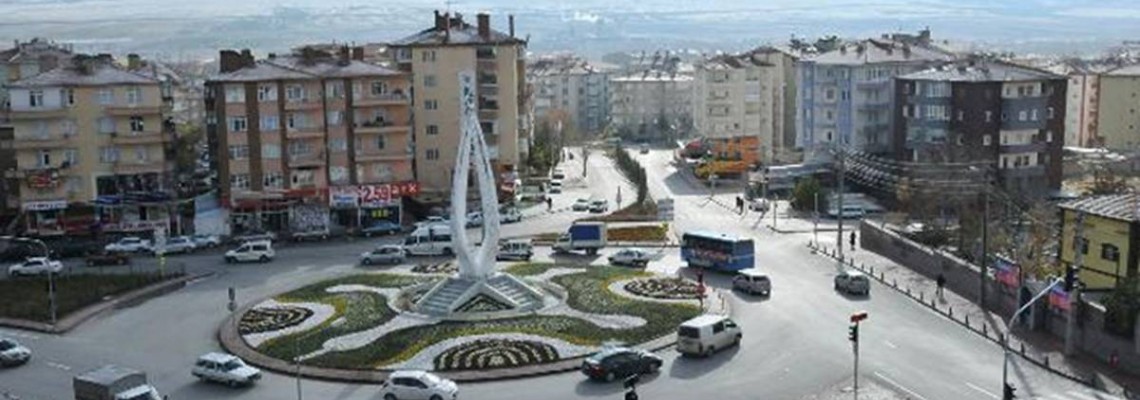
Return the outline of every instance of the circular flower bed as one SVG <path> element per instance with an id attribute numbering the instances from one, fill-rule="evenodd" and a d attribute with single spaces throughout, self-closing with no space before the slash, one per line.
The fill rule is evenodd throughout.
<path id="1" fill-rule="evenodd" d="M 250 310 L 244 314 L 239 322 L 239 332 L 243 335 L 281 330 L 299 324 L 313 315 L 313 311 L 303 307 L 283 306 L 276 306 L 278 307 L 258 308 Z"/>
<path id="2" fill-rule="evenodd" d="M 653 278 L 651 279 L 641 279 L 632 281 L 624 285 L 624 289 L 629 292 L 639 296 L 660 299 L 675 300 L 698 299 L 698 285 L 689 281 L 677 278 Z"/>
<path id="3" fill-rule="evenodd" d="M 450 348 L 437 356 L 433 361 L 435 371 L 473 370 L 500 368 L 510 368 L 528 365 L 547 363 L 559 360 L 559 356 L 557 350 L 549 344 L 533 341 L 501 339 L 478 340 Z"/>
<path id="4" fill-rule="evenodd" d="M 452 274 L 457 272 L 458 268 L 455 262 L 449 261 L 431 264 L 419 264 L 412 268 L 412 272 L 424 274 Z"/>

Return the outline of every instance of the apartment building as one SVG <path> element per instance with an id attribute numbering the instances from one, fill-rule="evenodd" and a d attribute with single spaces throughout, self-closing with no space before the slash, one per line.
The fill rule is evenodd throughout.
<path id="1" fill-rule="evenodd" d="M 458 74 L 462 71 L 475 71 L 477 78 L 478 115 L 502 195 L 514 194 L 519 181 L 517 172 L 529 149 L 532 128 L 530 95 L 525 77 L 526 42 L 515 37 L 513 16 L 508 17 L 508 34 L 491 29 L 491 15 L 478 13 L 475 25 L 466 22 L 460 14 L 442 14 L 436 11 L 434 26 L 391 43 L 400 69 L 413 77 L 412 87 L 414 124 L 413 141 L 415 173 L 424 193 L 420 200 L 431 203 L 444 203 L 450 191 L 450 182 L 462 127 L 460 119 L 460 85 Z"/>
<path id="2" fill-rule="evenodd" d="M 1097 84 L 1095 114 L 1089 116 L 1090 122 L 1094 124 L 1090 134 L 1098 139 L 1097 144 L 1114 150 L 1129 151 L 1140 150 L 1140 64 L 1113 69 L 1097 76 Z"/>
<path id="3" fill-rule="evenodd" d="M 615 126 L 651 130 L 659 118 L 664 117 L 672 125 L 683 119 L 692 120 L 693 106 L 693 76 L 675 71 L 661 70 L 647 70 L 641 72 L 631 73 L 613 77 L 610 84 L 612 93 L 611 106 L 611 121 Z"/>
<path id="4" fill-rule="evenodd" d="M 1137 253 L 1140 242 L 1140 216 L 1136 212 L 1140 199 L 1140 194 L 1130 193 L 1086 197 L 1060 204 L 1061 218 L 1060 244 L 1058 248 L 1060 261 L 1066 265 L 1075 265 L 1080 251 L 1079 281 L 1091 290 L 1110 290 L 1135 277 L 1140 269 L 1140 258 Z M 1078 218 L 1083 213 L 1084 220 L 1079 242 L 1077 232 Z"/>
<path id="5" fill-rule="evenodd" d="M 0 51 L 0 106 L 0 120 L 4 120 L 10 105 L 7 89 L 4 87 L 9 83 L 33 76 L 53 69 L 64 63 L 72 57 L 72 48 L 68 45 L 58 44 L 42 38 L 35 38 L 27 42 L 15 41 L 13 48 Z"/>
<path id="6" fill-rule="evenodd" d="M 991 166 L 995 174 L 992 178 L 1008 192 L 1027 198 L 1039 198 L 1053 194 L 1060 189 L 1062 177 L 1062 157 L 1067 81 L 1066 77 L 1039 70 L 996 61 L 971 60 L 954 63 L 898 77 L 895 84 L 897 102 L 893 114 L 894 155 L 898 161 L 930 164 L 981 161 L 983 166 Z"/>
<path id="7" fill-rule="evenodd" d="M 258 230 L 303 232 L 325 228 L 332 220 L 337 225 L 349 227 L 368 226 L 381 219 L 401 223 L 401 199 L 419 191 L 412 168 L 411 144 L 410 83 L 407 74 L 362 62 L 363 51 L 342 46 L 335 54 L 306 47 L 293 53 L 256 60 L 249 51 L 221 50 L 219 69 L 206 83 L 207 129 L 223 202 L 230 210 L 230 224 L 236 232 Z"/>
<path id="8" fill-rule="evenodd" d="M 891 137 L 893 119 L 890 112 L 894 107 L 892 95 L 895 91 L 893 78 L 922 70 L 952 60 L 953 56 L 940 50 L 882 39 L 869 39 L 841 45 L 836 50 L 803 59 L 797 64 L 799 97 L 797 145 L 802 146 L 807 160 L 827 159 L 829 147 L 837 145 L 878 154 L 888 154 L 892 148 Z"/>
<path id="9" fill-rule="evenodd" d="M 528 79 L 534 88 L 534 117 L 540 120 L 556 110 L 567 115 L 576 130 L 580 132 L 595 135 L 601 133 L 605 128 L 609 120 L 610 104 L 610 78 L 615 68 L 591 63 L 573 55 L 555 55 L 541 58 L 530 63 L 527 69 Z"/>
<path id="10" fill-rule="evenodd" d="M 787 95 L 794 96 L 794 91 L 788 91 L 787 80 L 793 79 L 792 58 L 785 53 L 772 48 L 760 48 L 745 53 L 712 57 L 697 65 L 694 79 L 693 116 L 697 134 L 707 139 L 714 154 L 721 158 L 742 161 L 749 165 L 770 165 L 777 162 L 777 154 L 787 153 L 786 135 L 794 130 L 794 103 L 787 101 Z"/>
<path id="11" fill-rule="evenodd" d="M 22 212 L 21 227 L 25 233 L 37 235 L 88 234 L 96 231 L 145 232 L 170 228 L 171 179 L 166 147 L 173 134 L 173 126 L 167 119 L 170 99 L 157 78 L 147 70 L 132 70 L 120 66 L 108 55 L 75 55 L 52 69 L 7 82 L 10 110 L 8 114 L 13 132 L 11 148 L 15 155 L 15 167 L 5 170 L 5 178 L 16 182 L 8 185 L 8 204 L 17 204 Z"/>

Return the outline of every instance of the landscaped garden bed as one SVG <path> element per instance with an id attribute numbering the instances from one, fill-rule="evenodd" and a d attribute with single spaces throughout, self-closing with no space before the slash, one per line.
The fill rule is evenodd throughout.
<path id="1" fill-rule="evenodd" d="M 652 278 L 648 279 L 637 279 L 629 282 L 624 285 L 624 289 L 629 292 L 639 296 L 657 299 L 672 300 L 678 300 L 697 299 L 699 295 L 699 289 L 698 285 L 690 281 L 678 278 Z"/>
<path id="2" fill-rule="evenodd" d="M 438 371 L 465 370 L 474 370 L 515 367 L 553 362 L 559 360 L 559 355 L 554 346 L 537 341 L 501 339 L 482 339 L 452 347 L 436 356 L 433 361 L 434 369 Z"/>
<path id="3" fill-rule="evenodd" d="M 453 261 L 443 261 L 445 262 L 429 263 L 424 263 L 418 264 L 412 268 L 412 272 L 423 274 L 452 274 L 458 271 L 458 265 Z"/>
<path id="4" fill-rule="evenodd" d="M 669 228 L 668 224 L 662 224 L 658 225 L 650 225 L 607 228 L 607 240 L 618 242 L 662 242 L 667 240 L 667 235 Z"/>
<path id="5" fill-rule="evenodd" d="M 109 296 L 114 296 L 165 281 L 182 277 L 182 273 L 170 273 L 163 275 L 156 273 L 138 273 L 134 274 L 64 274 L 54 278 L 57 313 L 57 320 L 85 307 L 102 302 Z M 50 322 L 48 279 L 44 277 L 8 279 L 0 281 L 0 317 L 43 322 Z"/>

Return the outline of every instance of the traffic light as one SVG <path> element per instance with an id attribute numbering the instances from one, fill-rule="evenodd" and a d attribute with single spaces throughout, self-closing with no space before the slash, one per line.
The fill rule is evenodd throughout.
<path id="1" fill-rule="evenodd" d="M 1064 290 L 1067 292 L 1071 292 L 1075 288 L 1079 281 L 1078 276 L 1079 268 L 1072 266 L 1067 266 L 1066 269 L 1064 279 Z"/>
<path id="2" fill-rule="evenodd" d="M 858 342 L 858 328 L 859 328 L 857 323 L 854 323 L 849 326 L 849 340 L 853 342 Z"/>
<path id="3" fill-rule="evenodd" d="M 1015 391 L 1016 393 L 1016 389 L 1012 387 L 1009 383 L 1005 383 L 1003 390 L 1003 400 L 1012 400 L 1016 398 Z"/>

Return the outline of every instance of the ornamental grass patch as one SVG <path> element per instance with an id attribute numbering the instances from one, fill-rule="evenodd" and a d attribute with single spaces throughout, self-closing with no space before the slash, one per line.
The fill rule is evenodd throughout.
<path id="1" fill-rule="evenodd" d="M 617 227 L 607 229 L 607 234 L 608 240 L 613 241 L 654 242 L 662 242 L 667 240 L 668 224 L 662 224 L 658 225 L 637 226 L 627 227 Z"/>
<path id="2" fill-rule="evenodd" d="M 182 273 L 169 273 L 162 275 L 155 273 L 135 273 L 133 274 L 63 274 L 54 278 L 57 313 L 57 319 L 61 319 L 68 315 L 85 307 L 99 303 L 109 296 L 115 296 L 161 282 L 181 277 Z M 47 277 L 36 277 L 32 278 L 19 278 L 0 280 L 0 317 L 43 322 L 50 322 L 49 294 Z"/>

